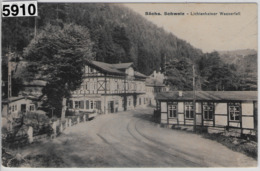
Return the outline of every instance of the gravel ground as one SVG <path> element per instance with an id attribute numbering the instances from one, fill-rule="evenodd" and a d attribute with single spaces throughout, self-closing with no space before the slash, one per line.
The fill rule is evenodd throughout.
<path id="1" fill-rule="evenodd" d="M 200 135 L 187 133 L 182 131 L 178 131 L 165 128 L 161 128 L 156 124 L 150 121 L 152 117 L 152 109 L 139 109 L 115 114 L 101 115 L 91 121 L 79 124 L 65 130 L 60 136 L 55 139 L 40 143 L 33 144 L 17 151 L 29 163 L 31 167 L 249 167 L 253 167 L 257 166 L 257 160 L 240 153 L 231 150 L 217 142 L 204 138 Z"/>

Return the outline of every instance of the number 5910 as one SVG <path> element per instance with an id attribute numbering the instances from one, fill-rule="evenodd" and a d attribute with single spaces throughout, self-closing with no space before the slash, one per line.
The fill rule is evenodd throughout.
<path id="1" fill-rule="evenodd" d="M 37 2 L 35 1 L 21 1 L 19 2 L 2 2 L 2 16 L 5 17 L 15 17 L 20 16 L 18 17 L 25 16 L 36 16 L 38 15 L 37 6 Z"/>

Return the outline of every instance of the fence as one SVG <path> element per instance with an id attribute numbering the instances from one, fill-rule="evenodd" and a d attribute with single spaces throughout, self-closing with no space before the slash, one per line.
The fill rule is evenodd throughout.
<path id="1" fill-rule="evenodd" d="M 89 114 L 87 113 L 80 113 L 79 115 L 69 116 L 66 117 L 64 121 L 58 118 L 47 119 L 45 118 L 47 117 L 30 114 L 24 117 L 23 120 L 20 125 L 16 126 L 19 127 L 11 132 L 6 132 L 4 136 L 2 133 L 2 137 L 3 141 L 2 142 L 4 147 L 11 148 L 18 148 L 34 142 L 39 142 L 50 138 L 54 138 L 63 132 L 66 128 L 71 127 L 78 124 L 82 122 L 85 122 L 89 120 Z"/>

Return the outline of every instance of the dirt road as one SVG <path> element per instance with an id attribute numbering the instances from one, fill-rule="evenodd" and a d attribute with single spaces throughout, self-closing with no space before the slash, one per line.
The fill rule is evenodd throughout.
<path id="1" fill-rule="evenodd" d="M 93 120 L 85 123 L 81 123 L 65 130 L 62 135 L 55 139 L 41 144 L 35 144 L 20 151 L 23 157 L 30 161 L 33 167 L 224 167 L 253 166 L 257 166 L 257 161 L 242 154 L 231 150 L 216 142 L 203 138 L 198 135 L 159 127 L 158 125 L 150 121 L 152 109 L 143 109 L 113 114 L 103 115 L 99 116 Z"/>

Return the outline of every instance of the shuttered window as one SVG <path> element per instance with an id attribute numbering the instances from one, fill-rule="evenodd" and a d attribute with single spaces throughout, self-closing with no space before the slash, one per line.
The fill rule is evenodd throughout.
<path id="1" fill-rule="evenodd" d="M 89 100 L 86 100 L 86 109 L 89 109 Z"/>
<path id="2" fill-rule="evenodd" d="M 80 109 L 84 109 L 84 101 L 80 101 Z"/>
<path id="3" fill-rule="evenodd" d="M 96 108 L 99 110 L 101 110 L 101 101 L 96 101 Z"/>

